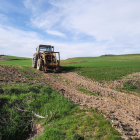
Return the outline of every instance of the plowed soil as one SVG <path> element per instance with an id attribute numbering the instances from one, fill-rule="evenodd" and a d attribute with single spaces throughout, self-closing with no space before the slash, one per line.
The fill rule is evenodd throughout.
<path id="1" fill-rule="evenodd" d="M 36 78 L 43 78 L 47 79 L 43 81 L 30 79 L 22 76 L 18 71 L 18 67 L 17 67 L 0 66 L 0 83 L 27 83 L 25 82 L 38 83 L 44 85 L 48 85 L 48 84 L 61 94 L 63 94 L 63 96 L 67 97 L 72 100 L 75 104 L 79 104 L 83 106 L 95 109 L 102 113 L 103 115 L 107 116 L 112 124 L 113 128 L 114 127 L 123 134 L 123 138 L 127 139 L 131 139 L 134 137 L 138 137 L 139 140 L 140 138 L 140 98 L 134 95 L 120 92 L 110 89 L 108 86 L 102 85 L 99 83 L 91 80 L 72 72 L 67 72 L 69 73 L 64 72 L 56 74 L 52 73 L 43 73 L 43 75 L 40 75 L 36 72 L 32 73 L 26 69 L 26 73 L 31 75 L 35 77 Z M 92 92 L 96 93 L 100 93 L 101 94 L 95 96 L 88 94 L 86 94 L 78 90 L 78 87 L 82 87 Z"/>

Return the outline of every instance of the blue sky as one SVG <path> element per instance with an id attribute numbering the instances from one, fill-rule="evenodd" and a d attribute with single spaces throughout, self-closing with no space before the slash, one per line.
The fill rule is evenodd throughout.
<path id="1" fill-rule="evenodd" d="M 138 0 L 75 0 L 1 0 L 0 3 L 0 54 L 12 55 L 17 56 L 31 57 L 35 51 L 36 46 L 39 44 L 47 44 L 55 46 L 55 51 L 59 51 L 61 54 L 61 59 L 65 59 L 73 57 L 98 56 L 105 54 L 125 54 L 140 53 L 140 1 Z"/>

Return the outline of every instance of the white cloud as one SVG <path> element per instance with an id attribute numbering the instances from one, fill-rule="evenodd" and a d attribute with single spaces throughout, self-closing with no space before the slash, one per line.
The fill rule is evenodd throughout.
<path id="1" fill-rule="evenodd" d="M 52 0 L 48 1 L 54 6 L 50 9 L 45 12 L 43 12 L 40 14 L 35 13 L 33 14 L 37 16 L 33 16 L 31 20 L 31 24 L 38 28 L 50 30 L 56 30 L 60 32 L 59 28 L 64 29 L 67 31 L 74 33 L 75 35 L 77 34 L 84 33 L 85 35 L 89 35 L 95 37 L 96 41 L 104 41 L 106 40 L 113 43 L 118 43 L 116 42 L 125 43 L 127 39 L 127 38 L 131 38 L 131 42 L 135 43 L 136 40 L 138 44 L 139 42 L 138 38 L 137 40 L 135 39 L 140 37 L 140 20 L 139 15 L 140 11 L 139 4 L 140 6 L 140 1 L 126 0 L 115 0 L 111 1 L 99 0 L 100 1 L 94 0 L 66 0 L 68 1 L 62 0 L 58 1 Z"/>
<path id="2" fill-rule="evenodd" d="M 119 54 L 132 53 L 130 52 L 134 53 L 136 52 L 131 50 L 135 50 L 140 51 L 140 49 L 138 45 L 133 47 L 133 49 L 129 48 L 120 48 L 117 46 L 113 49 L 108 47 L 108 43 L 106 43 L 102 44 L 98 42 L 94 42 L 76 43 L 59 43 L 56 41 L 38 38 L 40 37 L 40 34 L 34 33 L 36 32 L 25 31 L 6 26 L 7 27 L 0 25 L 0 49 L 0 54 L 13 55 L 15 56 L 32 57 L 33 53 L 35 53 L 35 49 L 38 44 L 47 44 L 55 46 L 55 51 L 60 52 L 60 55 L 61 59 L 65 59 L 73 57 L 95 56 L 99 56 L 103 54 L 110 54 L 108 53 L 115 54 Z"/>
<path id="3" fill-rule="evenodd" d="M 45 39 L 41 39 L 41 34 L 35 32 L 25 31 L 7 26 L 0 26 L 0 52 L 7 53 L 7 49 L 9 54 L 14 55 L 19 54 L 19 56 L 25 56 L 32 57 L 33 52 L 35 52 L 35 47 L 39 44 L 50 44 L 55 46 L 55 51 L 60 51 L 62 60 L 70 57 L 89 56 L 97 56 L 110 53 L 113 54 L 138 53 L 140 53 L 140 25 L 140 20 L 139 15 L 140 11 L 139 4 L 140 6 L 140 1 L 134 0 L 115 0 L 111 1 L 99 0 L 58 0 L 60 1 L 54 0 L 35 0 L 24 0 L 24 4 L 26 8 L 31 9 L 32 15 L 30 18 L 30 26 L 41 30 L 55 36 L 56 40 Z M 87 43 L 85 38 L 90 36 L 95 39 Z M 7 18 L 3 15 L 0 15 L 2 19 Z M 73 38 L 69 41 L 66 40 L 70 38 L 68 37 Z M 60 37 L 64 38 L 60 40 L 59 36 Z M 64 44 L 63 40 L 66 42 Z"/>
<path id="4" fill-rule="evenodd" d="M 64 43 L 60 43 L 53 41 L 43 39 L 39 38 L 40 35 L 34 32 L 24 31 L 17 29 L 11 28 L 13 27 L 4 26 L 0 25 L 0 33 L 1 31 L 0 38 L 0 54 L 11 55 L 17 56 L 32 57 L 33 53 L 35 53 L 35 49 L 38 44 L 49 44 L 55 46 L 55 51 L 59 51 L 61 55 L 61 59 L 64 59 L 72 57 L 83 56 L 95 56 L 99 55 L 105 51 L 105 46 L 102 46 L 102 51 L 99 51 L 98 48 L 95 48 L 94 51 L 90 51 L 94 48 L 92 47 L 95 47 L 99 44 L 89 43 L 69 43 L 71 44 Z"/>
<path id="5" fill-rule="evenodd" d="M 43 10 L 42 5 L 43 7 L 45 3 L 46 5 L 47 1 L 45 0 L 23 0 L 23 2 L 24 6 L 32 11 L 33 15 L 34 16 L 39 15 L 42 11 Z M 44 8 L 47 9 L 47 8 L 48 7 Z"/>
<path id="6" fill-rule="evenodd" d="M 56 13 L 52 10 L 47 12 L 40 14 L 42 15 L 35 16 L 31 18 L 31 24 L 35 27 L 36 27 L 43 29 L 50 29 L 55 26 L 57 22 L 59 22 L 61 17 L 60 17 L 59 13 Z"/>
<path id="7" fill-rule="evenodd" d="M 50 34 L 62 37 L 66 37 L 66 35 L 58 31 L 52 30 L 49 30 L 45 31 L 49 34 Z"/>
<path id="8" fill-rule="evenodd" d="M 61 12 L 64 16 L 65 13 L 65 17 L 62 23 L 62 26 L 67 29 L 72 31 L 77 30 L 81 32 L 83 32 L 88 35 L 94 36 L 97 40 L 97 41 L 106 40 L 114 40 L 116 36 L 120 36 L 125 33 L 129 35 L 131 34 L 135 35 L 139 34 L 140 30 L 140 25 L 139 27 L 140 22 L 139 15 L 140 11 L 139 4 L 140 6 L 140 1 L 135 2 L 131 0 L 130 1 L 124 0 L 115 0 L 111 1 L 99 0 L 100 1 L 92 0 L 84 0 L 80 1 L 78 0 L 66 1 L 62 0 L 62 1 L 55 4 L 54 5 L 58 8 L 62 10 Z M 62 5 L 60 4 L 63 3 Z"/>
<path id="9" fill-rule="evenodd" d="M 40 0 L 37 0 L 33 2 L 32 0 L 24 0 L 23 2 L 26 8 L 30 9 L 34 12 L 36 12 L 36 8 L 37 9 L 36 7 L 38 6 Z"/>

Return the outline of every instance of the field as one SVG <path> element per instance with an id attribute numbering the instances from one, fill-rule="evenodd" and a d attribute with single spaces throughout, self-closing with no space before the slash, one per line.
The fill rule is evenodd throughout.
<path id="1" fill-rule="evenodd" d="M 136 98 L 140 92 L 140 83 L 139 78 L 140 67 L 139 62 L 140 58 L 140 54 L 136 54 L 132 55 L 111 56 L 91 57 L 87 57 L 71 58 L 60 62 L 63 67 L 63 71 L 62 74 L 49 73 L 45 75 L 41 72 L 31 68 L 31 59 L 9 56 L 1 57 L 0 66 L 1 71 L 0 76 L 0 99 L 1 103 L 0 108 L 0 135 L 4 140 L 7 139 L 15 140 L 22 137 L 23 139 L 32 138 L 42 140 L 48 139 L 53 140 L 87 140 L 91 139 L 100 140 L 121 140 L 123 134 L 123 138 L 128 138 L 130 137 L 134 140 L 138 139 L 139 133 L 135 133 L 134 129 L 135 127 L 139 127 L 139 122 L 140 121 L 135 122 L 135 116 L 137 118 L 139 114 L 136 107 L 139 106 L 139 99 Z M 128 120 L 127 119 L 132 117 L 131 112 L 136 112 L 134 115 L 133 122 Z M 130 93 L 137 96 L 135 98 L 127 93 Z M 121 110 L 116 108 L 117 105 L 121 106 Z M 114 92 L 111 88 L 116 90 L 117 94 L 116 96 Z M 121 113 L 126 113 L 122 118 Z M 132 104 L 134 108 L 129 108 Z M 89 78 L 89 79 L 83 78 L 82 76 Z M 133 76 L 134 72 L 137 77 Z M 91 83 L 90 79 L 95 82 Z M 116 83 L 112 84 L 115 79 Z M 117 130 L 113 126 L 117 126 Z M 134 128 L 133 123 L 136 123 Z M 81 77 L 77 75 L 77 74 L 81 75 Z M 126 104 L 123 104 L 124 100 Z M 118 132 L 119 129 L 121 133 Z"/>
<path id="2" fill-rule="evenodd" d="M 11 56 L 0 56 L 0 65 L 4 65 L 2 64 L 7 65 L 12 65 L 21 66 L 26 65 L 30 66 L 32 61 L 32 59 L 30 58 L 21 57 Z"/>
<path id="3" fill-rule="evenodd" d="M 93 80 L 102 82 L 103 81 L 112 81 L 117 80 L 122 78 L 122 76 L 125 76 L 132 73 L 139 72 L 140 72 L 140 54 L 135 54 L 131 55 L 124 55 L 110 56 L 92 57 L 83 57 L 73 58 L 62 61 L 62 65 L 65 62 L 69 63 L 77 61 L 81 63 L 70 64 L 64 65 L 64 69 L 67 70 L 69 70 L 92 79 Z M 80 61 L 84 61 L 82 62 L 80 62 Z"/>
<path id="4" fill-rule="evenodd" d="M 66 60 L 62 60 L 61 63 L 62 67 L 63 65 L 63 70 L 68 71 L 72 71 L 92 79 L 93 80 L 101 82 L 106 81 L 112 81 L 120 79 L 124 76 L 137 72 L 140 72 L 140 54 L 134 54 L 130 55 L 123 55 L 109 56 L 91 57 L 83 57 L 71 58 Z M 16 56 L 15 58 L 11 56 L 5 56 L 5 59 L 9 61 L 0 61 L 0 64 L 6 64 L 20 66 L 26 65 L 27 66 L 31 66 L 32 61 L 31 59 L 27 60 L 15 60 L 11 61 L 11 59 L 16 59 Z M 28 59 L 26 58 L 20 58 L 23 59 Z M 78 63 L 75 63 L 76 62 Z"/>

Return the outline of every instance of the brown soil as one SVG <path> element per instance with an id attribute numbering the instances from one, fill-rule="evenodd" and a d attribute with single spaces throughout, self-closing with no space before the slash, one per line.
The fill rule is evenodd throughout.
<path id="1" fill-rule="evenodd" d="M 0 66 L 0 83 L 20 83 L 20 82 L 24 83 L 29 82 L 34 83 L 38 83 L 44 85 L 48 85 L 48 84 L 61 94 L 63 94 L 63 96 L 67 97 L 72 100 L 75 104 L 79 104 L 82 106 L 84 106 L 95 109 L 102 112 L 105 116 L 108 116 L 111 123 L 113 127 L 115 127 L 118 131 L 122 133 L 123 135 L 122 137 L 126 139 L 135 137 L 139 137 L 140 140 L 140 98 L 136 96 L 116 91 L 109 88 L 97 82 L 95 82 L 91 80 L 72 72 L 67 73 L 65 72 L 60 73 L 56 74 L 52 73 L 45 73 L 41 76 L 36 72 L 32 73 L 27 70 L 26 73 L 31 75 L 37 78 L 44 78 L 47 80 L 43 81 L 30 79 L 22 76 L 18 71 L 18 67 L 14 67 Z M 95 96 L 87 94 L 85 94 L 78 90 L 79 85 L 86 89 L 95 93 L 100 92 L 100 96 Z"/>

